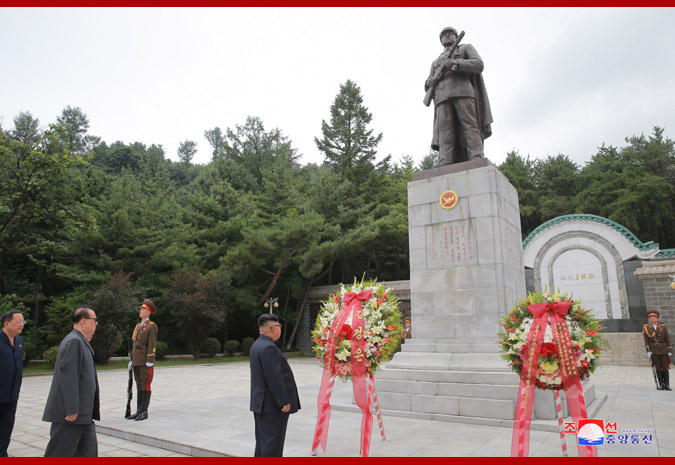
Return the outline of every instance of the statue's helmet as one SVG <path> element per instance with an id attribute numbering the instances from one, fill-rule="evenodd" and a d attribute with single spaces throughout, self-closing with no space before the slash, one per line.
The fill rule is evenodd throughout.
<path id="1" fill-rule="evenodd" d="M 453 32 L 455 35 L 456 36 L 458 35 L 457 30 L 452 27 L 446 27 L 440 32 L 439 37 L 440 40 L 445 32 Z"/>

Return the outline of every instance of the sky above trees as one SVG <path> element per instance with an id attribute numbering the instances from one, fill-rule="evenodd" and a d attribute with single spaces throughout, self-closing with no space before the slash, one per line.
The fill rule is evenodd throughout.
<path id="1" fill-rule="evenodd" d="M 329 108 L 341 84 L 350 79 L 361 87 L 364 103 L 371 113 L 374 134 L 384 134 L 376 159 L 391 154 L 395 161 L 408 154 L 418 163 L 429 151 L 433 111 L 421 104 L 430 63 L 442 52 L 437 33 L 448 24 L 466 32 L 464 42 L 473 44 L 485 62 L 484 76 L 494 115 L 493 136 L 486 141 L 486 154 L 496 165 L 504 161 L 509 150 L 538 159 L 563 153 L 579 164 L 588 161 L 602 143 L 620 147 L 628 135 L 650 134 L 654 126 L 664 127 L 667 136 L 675 125 L 675 95 L 670 91 L 675 80 L 675 60 L 670 59 L 675 38 L 675 9 L 669 8 L 131 8 L 0 8 L 0 125 L 9 130 L 20 111 L 28 111 L 46 126 L 68 105 L 81 108 L 90 118 L 89 134 L 110 142 L 161 144 L 169 158 L 177 161 L 180 142 L 191 140 L 197 142 L 193 163 L 207 163 L 212 156 L 204 131 L 235 126 L 250 116 L 260 117 L 267 128 L 279 128 L 301 154 L 300 163 L 320 163 L 324 160 L 313 139 L 321 136 L 321 121 L 330 119 Z"/>

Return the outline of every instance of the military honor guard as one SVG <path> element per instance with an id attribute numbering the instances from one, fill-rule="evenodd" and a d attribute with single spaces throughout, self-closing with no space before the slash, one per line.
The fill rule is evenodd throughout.
<path id="1" fill-rule="evenodd" d="M 132 337 L 132 349 L 130 355 L 134 378 L 137 390 L 137 411 L 133 414 L 126 417 L 138 421 L 144 420 L 148 418 L 148 411 L 151 395 L 151 385 L 154 373 L 155 353 L 157 339 L 158 329 L 157 325 L 150 320 L 150 315 L 157 312 L 157 308 L 153 301 L 149 299 L 144 299 L 139 309 L 139 316 L 141 321 L 135 326 Z"/>
<path id="2" fill-rule="evenodd" d="M 643 326 L 643 334 L 647 353 L 655 369 L 659 384 L 656 389 L 672 391 L 669 385 L 669 374 L 668 370 L 672 353 L 672 347 L 666 325 L 658 321 L 660 315 L 657 310 L 648 310 L 647 315 L 649 322 Z"/>

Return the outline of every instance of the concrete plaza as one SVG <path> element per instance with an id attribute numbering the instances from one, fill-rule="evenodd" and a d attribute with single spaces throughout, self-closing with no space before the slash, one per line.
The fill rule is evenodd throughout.
<path id="1" fill-rule="evenodd" d="M 252 456 L 255 444 L 253 415 L 249 410 L 249 370 L 248 361 L 208 365 L 159 367 L 156 371 L 148 420 L 139 422 L 123 419 L 126 402 L 127 370 L 99 371 L 102 419 L 97 425 L 100 456 L 112 457 L 133 456 Z M 601 366 L 592 377 L 599 396 L 608 396 L 595 417 L 617 423 L 619 434 L 623 429 L 649 430 L 653 436 L 652 443 L 602 445 L 598 447 L 599 457 L 621 456 L 636 457 L 675 456 L 675 392 L 656 390 L 650 368 Z M 387 440 L 382 442 L 376 421 L 374 421 L 370 456 L 448 457 L 453 456 L 510 456 L 511 428 L 418 419 L 385 415 L 384 422 Z M 24 377 L 9 455 L 19 457 L 42 457 L 49 437 L 49 424 L 40 421 L 52 378 L 50 375 Z M 311 445 L 317 414 L 316 402 L 321 376 L 319 362 L 309 358 L 294 358 L 289 360 L 294 371 L 303 409 L 290 417 L 285 448 L 285 456 L 311 457 Z M 335 383 L 332 401 L 333 408 L 326 452 L 319 451 L 319 456 L 358 456 L 361 414 L 351 404 L 351 383 Z M 531 430 L 530 456 L 553 457 L 562 456 L 559 433 Z M 567 435 L 567 447 L 571 456 L 576 455 L 573 435 Z"/>

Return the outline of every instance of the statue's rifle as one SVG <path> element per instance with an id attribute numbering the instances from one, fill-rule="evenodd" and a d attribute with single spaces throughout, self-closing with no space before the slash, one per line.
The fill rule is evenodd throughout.
<path id="1" fill-rule="evenodd" d="M 429 87 L 427 91 L 423 100 L 424 105 L 428 107 L 432 100 L 436 86 L 438 81 L 441 76 L 445 66 L 452 58 L 460 42 L 466 33 L 462 30 L 454 44 L 450 48 L 447 60 L 441 65 L 436 68 L 432 77 L 433 79 L 433 85 Z"/>

